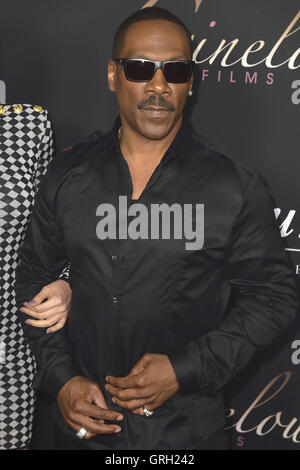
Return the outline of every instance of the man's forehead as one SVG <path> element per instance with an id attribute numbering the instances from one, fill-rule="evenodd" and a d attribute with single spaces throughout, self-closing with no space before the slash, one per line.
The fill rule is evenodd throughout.
<path id="1" fill-rule="evenodd" d="M 136 59 L 143 59 L 154 60 L 153 56 L 153 52 L 152 54 L 148 54 L 141 52 L 132 52 L 130 56 L 131 58 Z M 184 60 L 186 59 L 186 55 L 184 54 L 176 54 L 178 55 L 167 54 L 170 56 L 168 60 L 175 60 L 173 61 L 180 60 Z M 165 53 L 164 55 L 166 55 Z"/>
<path id="2" fill-rule="evenodd" d="M 136 21 L 128 26 L 127 32 L 134 30 L 134 35 L 138 31 L 148 33 L 152 31 L 156 33 L 164 33 L 167 28 L 169 33 L 172 29 L 172 34 L 184 34 L 184 29 L 181 25 L 169 20 L 161 19 L 150 19 L 146 20 Z"/>
<path id="3" fill-rule="evenodd" d="M 159 20 L 150 20 L 146 21 L 141 21 L 130 25 L 126 32 L 124 48 L 130 48 L 135 47 L 138 49 L 158 49 L 166 47 L 174 49 L 174 52 L 184 53 L 189 46 L 187 35 L 181 26 L 169 21 Z"/>
<path id="4" fill-rule="evenodd" d="M 163 52 L 169 56 L 176 57 L 186 58 L 186 55 L 189 54 L 189 42 L 184 30 L 181 26 L 171 22 L 162 20 L 151 20 L 134 23 L 129 27 L 126 33 L 123 50 L 135 57 L 139 56 L 142 57 L 153 55 L 159 55 Z"/>
<path id="5" fill-rule="evenodd" d="M 161 52 L 155 53 L 152 51 L 145 52 L 137 51 L 139 52 L 131 51 L 129 50 L 126 54 L 127 58 L 136 59 L 158 60 L 163 60 L 167 61 L 169 60 L 173 61 L 182 60 L 189 60 L 189 58 L 188 54 L 184 54 L 182 53 L 178 54 L 170 52 L 166 52 L 165 50 Z"/>

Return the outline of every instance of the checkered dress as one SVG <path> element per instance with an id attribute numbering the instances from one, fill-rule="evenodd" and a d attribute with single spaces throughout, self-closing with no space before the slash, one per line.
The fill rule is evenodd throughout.
<path id="1" fill-rule="evenodd" d="M 27 104 L 22 105 L 9 105 L 0 107 L 0 242 L 1 246 L 0 255 L 0 449 L 11 449 L 24 447 L 30 444 L 35 398 L 31 385 L 35 369 L 35 362 L 24 336 L 17 314 L 14 291 L 15 269 L 18 263 L 18 250 L 23 240 L 26 228 L 29 221 L 36 192 L 53 154 L 53 134 L 47 112 L 40 107 Z"/>

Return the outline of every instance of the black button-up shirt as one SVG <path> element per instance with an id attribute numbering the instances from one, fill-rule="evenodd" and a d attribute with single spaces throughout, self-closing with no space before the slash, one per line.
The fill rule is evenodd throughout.
<path id="1" fill-rule="evenodd" d="M 294 319 L 298 303 L 292 269 L 287 259 L 267 188 L 258 173 L 204 146 L 186 123 L 182 125 L 174 140 L 153 173 L 138 201 L 148 208 L 153 204 L 204 204 L 204 243 L 201 249 L 186 250 L 184 239 L 99 239 L 96 233 L 98 205 L 105 203 L 113 204 L 118 212 L 120 194 L 131 199 L 133 189 L 128 165 L 120 150 L 116 133 L 121 123 L 118 118 L 111 133 L 78 144 L 68 151 L 56 155 L 38 191 L 30 224 L 21 250 L 15 285 L 18 306 L 30 299 L 46 284 L 56 280 L 63 266 L 70 260 L 70 284 L 73 292 L 70 314 L 66 327 L 53 334 L 46 334 L 44 329 L 33 328 L 24 323 L 27 316 L 19 312 L 23 327 L 39 365 L 33 387 L 47 391 L 54 399 L 60 388 L 75 375 L 83 375 L 99 383 L 110 407 L 123 413 L 122 432 L 112 435 L 99 435 L 84 443 L 88 447 L 102 449 L 195 449 L 225 424 L 222 387 L 247 364 L 256 352 L 267 345 Z M 180 391 L 156 410 L 150 419 L 119 408 L 104 387 L 106 375 L 125 376 L 146 352 L 165 354 L 170 358 L 180 385 Z M 55 414 L 66 435 L 76 440 L 75 433 L 66 426 L 55 402 Z"/>

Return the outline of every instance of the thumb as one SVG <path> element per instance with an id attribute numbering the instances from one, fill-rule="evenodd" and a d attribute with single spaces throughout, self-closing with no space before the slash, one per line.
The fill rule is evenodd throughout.
<path id="1" fill-rule="evenodd" d="M 106 401 L 99 385 L 98 384 L 94 384 L 92 392 L 93 402 L 99 407 L 103 408 L 108 409 L 108 407 Z"/>
<path id="2" fill-rule="evenodd" d="M 143 371 L 144 367 L 145 368 L 149 361 L 149 359 L 145 354 L 135 365 L 131 370 L 128 375 L 136 375 Z"/>
<path id="3" fill-rule="evenodd" d="M 40 305 L 47 297 L 49 295 L 45 286 L 37 293 L 35 297 L 28 302 L 24 302 L 25 305 L 34 306 Z"/>

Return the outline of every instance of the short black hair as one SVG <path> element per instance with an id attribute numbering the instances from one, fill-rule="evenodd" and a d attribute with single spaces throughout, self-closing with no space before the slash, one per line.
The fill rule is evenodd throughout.
<path id="1" fill-rule="evenodd" d="M 125 19 L 119 26 L 115 34 L 113 44 L 113 58 L 120 58 L 120 54 L 124 46 L 125 42 L 126 33 L 128 29 L 132 24 L 143 21 L 154 20 L 164 20 L 172 22 L 181 26 L 185 31 L 189 41 L 190 47 L 191 57 L 193 53 L 193 43 L 191 38 L 191 34 L 189 30 L 185 24 L 175 15 L 168 10 L 163 8 L 157 7 L 148 7 L 137 11 Z"/>

